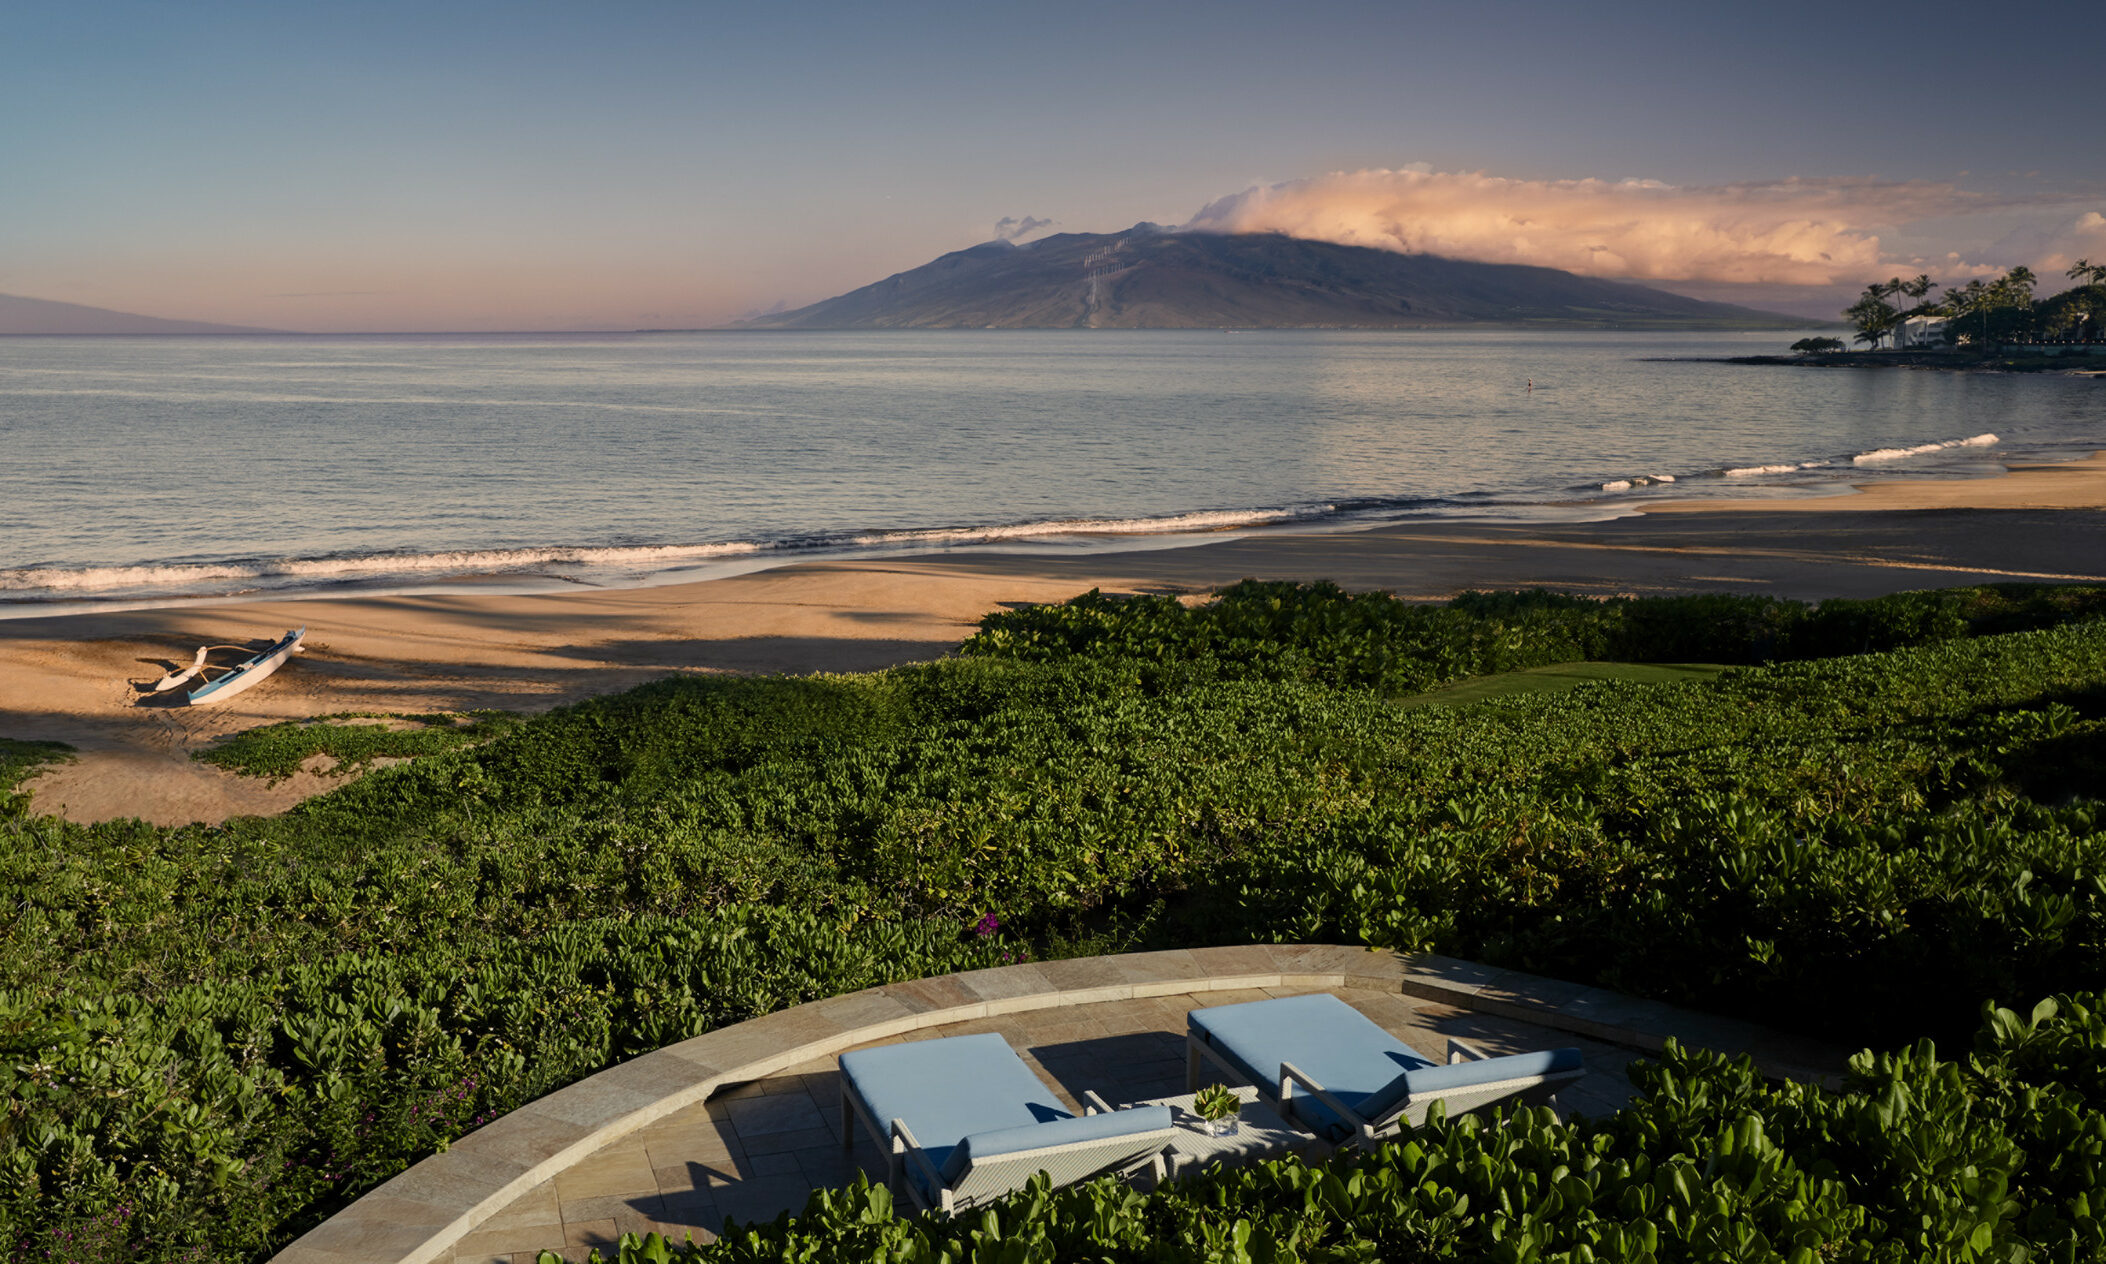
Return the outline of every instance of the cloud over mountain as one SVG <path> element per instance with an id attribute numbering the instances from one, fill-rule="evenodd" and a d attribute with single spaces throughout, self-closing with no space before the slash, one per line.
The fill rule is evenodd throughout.
<path id="1" fill-rule="evenodd" d="M 1055 220 L 1027 215 L 1023 217 L 1004 217 L 996 222 L 993 240 L 1001 241 L 1014 241 L 1037 232 L 1054 224 Z"/>
<path id="2" fill-rule="evenodd" d="M 1822 287 L 1876 274 L 1885 266 L 1878 229 L 1971 208 L 1971 196 L 1948 184 L 1857 179 L 1799 179 L 1687 188 L 1648 180 L 1527 180 L 1411 167 L 1337 173 L 1248 189 L 1207 205 L 1185 228 L 1221 232 L 1275 231 L 1305 238 L 1456 258 L 1554 267 L 1586 276 Z"/>

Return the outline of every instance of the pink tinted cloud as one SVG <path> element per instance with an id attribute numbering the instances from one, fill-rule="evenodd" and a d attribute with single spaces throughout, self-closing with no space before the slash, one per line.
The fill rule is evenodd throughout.
<path id="1" fill-rule="evenodd" d="M 1229 232 L 1275 231 L 1313 239 L 1475 260 L 1547 266 L 1599 277 L 1803 286 L 1830 285 L 1874 274 L 1885 265 L 1877 229 L 1972 209 L 1970 196 L 1948 184 L 1857 179 L 1798 179 L 1703 187 L 1682 187 L 1642 180 L 1521 180 L 1476 173 L 1405 169 L 1345 172 L 1250 189 L 1207 205 L 1186 227 L 1191 230 Z"/>
<path id="2" fill-rule="evenodd" d="M 2045 279 L 2057 279 L 2080 258 L 2094 264 L 2106 263 L 2106 214 L 2087 210 L 2073 218 L 2041 226 L 2018 229 L 1990 248 L 1997 256 L 2024 260 Z"/>

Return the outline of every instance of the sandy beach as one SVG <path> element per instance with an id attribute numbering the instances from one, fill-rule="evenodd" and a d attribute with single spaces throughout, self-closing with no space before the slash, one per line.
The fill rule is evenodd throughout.
<path id="1" fill-rule="evenodd" d="M 79 755 L 26 783 L 37 809 L 83 822 L 135 816 L 163 825 L 277 811 L 341 782 L 311 771 L 275 785 L 222 772 L 189 757 L 215 740 L 261 724 L 347 711 L 416 712 L 486 708 L 537 711 L 680 672 L 860 671 L 935 657 L 957 646 L 984 614 L 1008 605 L 1062 600 L 1086 590 L 1200 593 L 1243 578 L 1316 580 L 1434 600 L 1471 588 L 1547 586 L 1602 595 L 1734 590 L 1809 599 L 2005 581 L 2106 581 L 2106 452 L 2081 463 L 2016 467 L 1995 479 L 1883 482 L 1852 496 L 1804 500 L 1660 502 L 1631 517 L 1583 525 L 1432 520 L 1352 532 L 1250 534 L 1189 547 L 1064 556 L 959 552 L 890 560 L 808 562 L 732 578 L 646 588 L 531 595 L 374 596 L 272 601 L 0 620 L 0 737 L 67 741 Z M 267 642 L 293 626 L 306 626 L 308 652 L 262 686 L 219 708 L 152 706 L 139 689 L 207 643 Z"/>

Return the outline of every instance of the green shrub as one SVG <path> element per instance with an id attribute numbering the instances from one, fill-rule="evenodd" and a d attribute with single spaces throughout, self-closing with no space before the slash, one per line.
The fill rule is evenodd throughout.
<path id="1" fill-rule="evenodd" d="M 1866 601 L 1837 599 L 1813 605 L 1764 597 L 1722 594 L 1598 600 L 1545 591 L 1465 593 L 1445 605 L 1406 602 L 1378 593 L 1351 595 L 1330 584 L 1242 582 L 1197 607 L 1166 597 L 1108 597 L 1095 591 L 1069 602 L 990 614 L 961 653 L 1038 662 L 1087 659 L 1131 662 L 1160 673 L 1175 664 L 1190 676 L 1319 681 L 1409 694 L 1452 679 L 1579 660 L 1745 664 L 1866 653 L 1975 635 L 2045 628 L 2106 615 L 2106 587 L 2013 585 L 1899 594 Z"/>
<path id="2" fill-rule="evenodd" d="M 478 712 L 464 723 L 451 714 L 395 716 L 376 713 L 354 713 L 279 723 L 248 730 L 194 755 L 196 759 L 242 774 L 279 780 L 292 776 L 306 760 L 324 754 L 334 762 L 326 769 L 327 775 L 343 775 L 369 768 L 377 759 L 400 760 L 429 756 L 486 739 L 517 724 L 517 718 L 501 712 Z M 385 723 L 344 724 L 327 722 L 346 719 L 378 720 Z M 414 724 L 413 728 L 389 728 L 385 722 Z"/>

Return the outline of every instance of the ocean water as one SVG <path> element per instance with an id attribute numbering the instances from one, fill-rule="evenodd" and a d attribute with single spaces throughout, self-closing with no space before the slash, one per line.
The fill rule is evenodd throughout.
<path id="1" fill-rule="evenodd" d="M 1729 366 L 1699 358 L 1772 351 L 1787 339 L 1771 334 L 1160 332 L 1065 331 L 116 339 L 0 338 L 0 615 L 258 593 L 429 590 L 473 582 L 522 588 L 666 582 L 811 556 L 950 548 L 1064 550 L 1197 541 L 1205 531 L 1346 525 L 1416 516 L 1603 517 L 1660 496 L 1829 494 L 1868 478 L 1990 474 L 2002 460 L 2071 457 L 2106 445 L 2106 385 L 2074 377 Z"/>

